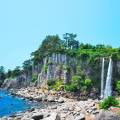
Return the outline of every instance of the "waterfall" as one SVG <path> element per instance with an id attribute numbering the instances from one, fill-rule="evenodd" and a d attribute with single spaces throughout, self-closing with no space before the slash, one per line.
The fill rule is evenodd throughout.
<path id="1" fill-rule="evenodd" d="M 104 57 L 102 60 L 102 65 L 101 78 L 101 98 L 105 97 L 104 96 Z"/>
<path id="2" fill-rule="evenodd" d="M 106 84 L 104 92 L 104 98 L 108 98 L 107 97 L 112 95 L 112 84 L 111 86 L 112 80 L 112 73 L 113 63 L 111 57 L 110 59 L 108 69 L 107 75 Z"/>

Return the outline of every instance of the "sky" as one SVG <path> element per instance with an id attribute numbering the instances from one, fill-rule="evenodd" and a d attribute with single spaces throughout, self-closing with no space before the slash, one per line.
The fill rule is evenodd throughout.
<path id="1" fill-rule="evenodd" d="M 78 35 L 77 39 L 81 42 L 95 44 L 108 44 L 114 47 L 119 47 L 120 45 L 120 0 L 0 0 L 0 67 L 1 65 L 8 69 L 13 69 L 17 66 L 21 66 L 25 60 L 30 58 L 30 54 L 38 48 L 41 42 L 45 37 L 46 35 L 50 35 L 57 34 L 61 36 L 65 33 L 75 33 Z"/>

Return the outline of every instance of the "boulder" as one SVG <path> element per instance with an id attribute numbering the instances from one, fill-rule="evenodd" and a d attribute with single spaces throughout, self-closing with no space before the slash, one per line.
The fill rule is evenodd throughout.
<path id="1" fill-rule="evenodd" d="M 108 111 L 100 111 L 100 112 L 97 116 L 95 120 L 120 120 L 120 117 L 113 113 Z"/>
<path id="2" fill-rule="evenodd" d="M 60 103 L 64 103 L 64 102 L 63 98 L 60 97 L 57 102 Z"/>
<path id="3" fill-rule="evenodd" d="M 43 119 L 44 115 L 43 117 L 43 114 L 35 113 L 34 115 L 33 113 L 32 119 L 37 120 Z"/>
<path id="4" fill-rule="evenodd" d="M 51 96 L 49 97 L 48 98 L 48 102 L 55 102 L 55 98 Z"/>
<path id="5" fill-rule="evenodd" d="M 75 120 L 85 120 L 85 115 L 83 114 L 78 115 L 80 116 L 76 116 Z"/>
<path id="6" fill-rule="evenodd" d="M 61 120 L 60 116 L 56 113 L 54 112 L 52 113 L 51 113 L 49 117 L 44 118 L 43 120 Z"/>

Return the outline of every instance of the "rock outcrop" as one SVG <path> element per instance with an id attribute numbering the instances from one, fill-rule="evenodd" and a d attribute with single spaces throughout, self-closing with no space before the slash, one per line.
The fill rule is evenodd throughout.
<path id="1" fill-rule="evenodd" d="M 28 85 L 28 82 L 27 82 L 25 77 L 24 76 L 20 76 L 16 78 L 6 79 L 2 85 L 2 88 L 7 89 L 12 89 L 10 88 L 15 89 L 16 89 L 20 88 L 25 87 Z"/>
<path id="2" fill-rule="evenodd" d="M 44 58 L 42 63 L 43 65 L 41 67 L 41 71 L 39 68 L 40 73 L 38 75 L 37 85 L 40 86 L 42 82 L 43 83 L 44 81 L 51 80 L 58 80 L 63 79 L 66 84 L 67 81 L 68 83 L 71 78 L 72 74 L 74 74 L 76 69 L 76 59 L 63 54 L 55 54 L 54 52 L 51 56 L 47 57 Z"/>

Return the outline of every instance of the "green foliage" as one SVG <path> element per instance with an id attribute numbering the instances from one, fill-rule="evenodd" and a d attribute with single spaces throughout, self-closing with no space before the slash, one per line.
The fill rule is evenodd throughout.
<path id="1" fill-rule="evenodd" d="M 2 66 L 0 66 L 0 80 L 4 80 L 6 77 L 5 72 L 5 68 Z"/>
<path id="2" fill-rule="evenodd" d="M 38 76 L 38 75 L 34 73 L 33 75 L 32 73 L 32 82 L 35 82 L 37 80 Z"/>
<path id="3" fill-rule="evenodd" d="M 74 77 L 73 75 L 71 82 L 65 85 L 65 90 L 68 91 L 75 92 L 79 90 L 80 90 L 80 89 L 84 82 L 83 81 L 80 76 L 75 75 Z"/>
<path id="4" fill-rule="evenodd" d="M 55 80 L 48 80 L 47 83 L 48 86 L 53 86 L 55 84 Z"/>
<path id="5" fill-rule="evenodd" d="M 76 71 L 76 75 L 80 76 L 82 80 L 83 79 L 84 80 L 86 76 L 84 72 L 81 68 L 80 65 L 78 65 Z"/>
<path id="6" fill-rule="evenodd" d="M 116 86 L 117 91 L 120 93 L 120 80 L 118 80 Z"/>
<path id="7" fill-rule="evenodd" d="M 69 83 L 64 86 L 65 91 L 74 92 L 78 91 L 77 90 L 77 84 L 75 84 Z"/>
<path id="8" fill-rule="evenodd" d="M 12 77 L 12 70 L 8 69 L 8 73 L 7 71 L 6 76 L 8 78 Z"/>
<path id="9" fill-rule="evenodd" d="M 31 60 L 27 60 L 23 62 L 23 67 L 22 65 L 24 72 L 28 72 L 32 70 L 32 61 Z"/>
<path id="10" fill-rule="evenodd" d="M 76 40 L 74 39 L 78 36 L 76 34 L 70 33 L 66 33 L 63 35 L 64 41 L 65 39 L 64 45 L 66 48 L 67 49 L 77 49 L 79 46 L 79 42 Z"/>
<path id="11" fill-rule="evenodd" d="M 117 100 L 113 97 L 111 96 L 103 100 L 100 104 L 100 108 L 102 109 L 106 109 L 106 110 L 110 107 L 112 106 L 117 107 L 119 104 L 118 100 Z"/>
<path id="12" fill-rule="evenodd" d="M 87 87 L 92 85 L 92 80 L 90 79 L 85 79 L 85 84 Z"/>
<path id="13" fill-rule="evenodd" d="M 48 65 L 45 65 L 44 68 L 45 73 L 47 73 L 48 67 Z"/>
<path id="14" fill-rule="evenodd" d="M 17 76 L 21 75 L 22 72 L 20 66 L 17 66 L 12 72 L 12 76 L 10 77 L 14 77 L 13 78 Z"/>
<path id="15" fill-rule="evenodd" d="M 63 68 L 64 70 L 68 70 L 69 71 L 70 70 L 70 66 L 68 65 L 64 65 Z"/>
<path id="16" fill-rule="evenodd" d="M 80 45 L 78 40 L 76 40 L 77 35 L 72 33 L 65 33 L 63 36 L 63 40 L 57 35 L 49 35 L 45 37 L 38 49 L 31 54 L 31 59 L 29 60 L 24 61 L 22 68 L 22 69 L 19 67 L 17 67 L 13 70 L 9 70 L 5 75 L 3 67 L 0 67 L 0 77 L 1 75 L 2 79 L 5 79 L 5 77 L 10 78 L 18 76 L 24 73 L 32 72 L 32 65 L 37 65 L 43 62 L 43 58 L 47 56 L 51 56 L 52 53 L 67 54 L 65 55 L 71 56 L 78 59 L 79 62 L 79 59 L 81 63 L 81 61 L 86 62 L 90 65 L 94 65 L 95 70 L 99 67 L 95 64 L 97 64 L 101 57 L 107 57 L 111 56 L 113 60 L 120 60 L 120 48 L 112 48 L 111 46 L 99 44 L 97 45 L 85 44 L 81 43 Z M 81 77 L 81 80 L 77 79 L 80 77 L 77 77 L 73 76 L 73 78 L 71 82 L 68 86 L 72 87 L 71 88 L 71 90 L 76 88 L 78 90 L 83 86 L 90 86 L 89 84 L 90 81 L 83 82 L 85 79 L 86 77 L 85 73 L 81 69 L 79 66 L 83 66 L 80 64 L 77 66 L 77 70 L 75 68 L 74 72 L 76 70 L 76 75 Z M 70 71 L 70 67 L 68 66 L 64 66 L 64 69 Z M 45 72 L 47 72 L 47 66 L 44 67 Z M 52 64 L 52 63 L 48 61 L 47 60 L 48 64 Z M 117 89 L 119 92 L 119 85 L 116 86 L 118 86 Z M 83 65 L 84 69 L 86 67 L 88 67 Z M 76 79 L 78 80 L 73 80 Z M 77 83 L 78 85 L 77 87 Z"/>
<path id="17" fill-rule="evenodd" d="M 48 82 L 47 80 L 47 84 L 51 90 L 52 89 L 53 89 L 57 91 L 61 90 L 64 86 L 63 84 L 63 80 L 49 80 Z"/>
<path id="18" fill-rule="evenodd" d="M 63 80 L 56 80 L 54 86 L 53 84 L 53 89 L 57 91 L 61 90 L 63 87 Z"/>

